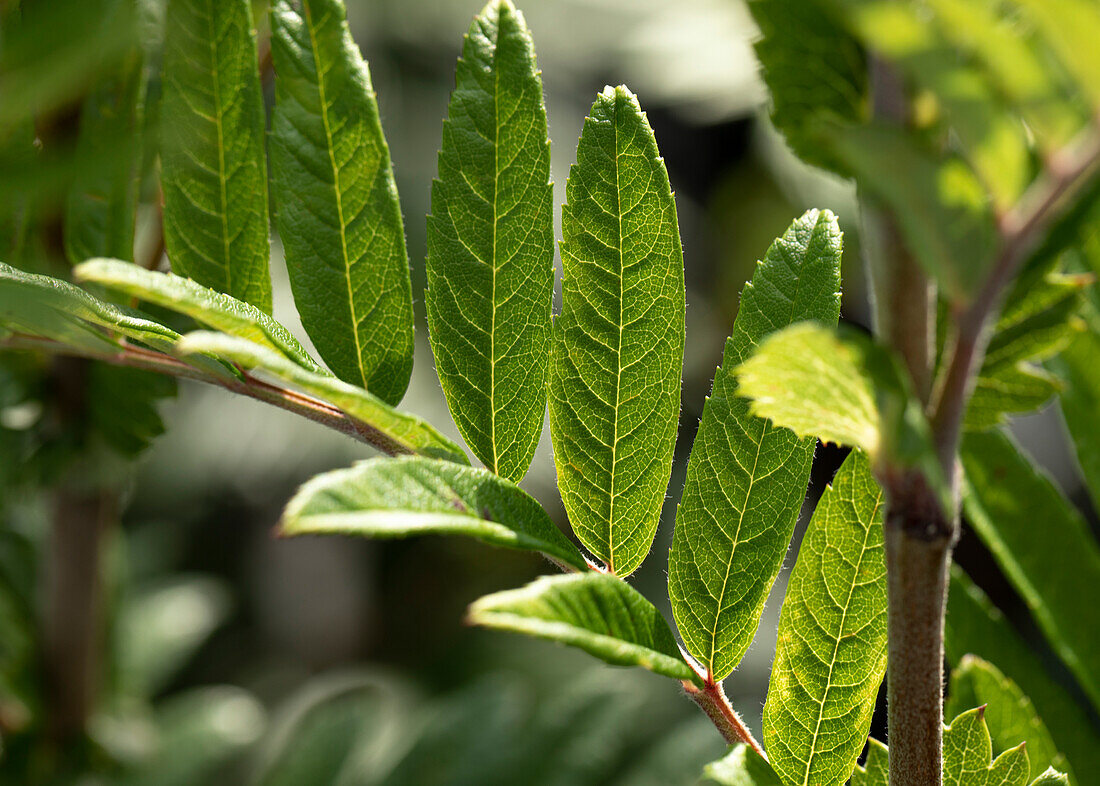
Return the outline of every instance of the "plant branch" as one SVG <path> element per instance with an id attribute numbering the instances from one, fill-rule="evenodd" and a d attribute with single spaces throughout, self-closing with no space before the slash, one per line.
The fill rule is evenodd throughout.
<path id="1" fill-rule="evenodd" d="M 1048 160 L 1047 170 L 1027 191 L 1016 206 L 1005 214 L 999 222 L 1000 250 L 992 264 L 989 275 L 970 304 L 956 316 L 957 331 L 946 372 L 931 411 L 930 418 L 938 457 L 950 481 L 954 474 L 954 463 L 963 419 L 975 372 L 982 362 L 989 339 L 988 324 L 997 310 L 1005 290 L 1061 211 L 1069 197 L 1080 190 L 1100 169 L 1100 129 L 1091 126 L 1078 139 Z"/>
<path id="2" fill-rule="evenodd" d="M 685 693 L 699 706 L 712 722 L 728 744 L 744 743 L 753 748 L 762 758 L 767 759 L 766 754 L 731 705 L 720 682 L 707 677 L 702 688 L 688 680 L 682 682 Z"/>
<path id="3" fill-rule="evenodd" d="M 168 355 L 129 344 L 123 344 L 117 352 L 99 352 L 78 349 L 50 339 L 22 334 L 11 334 L 0 339 L 0 349 L 16 349 L 42 351 L 66 355 L 76 355 L 116 365 L 138 368 L 202 382 L 279 407 L 344 434 L 390 455 L 409 453 L 406 449 L 367 423 L 351 416 L 329 403 L 292 389 L 266 382 L 242 371 L 239 378 L 229 377 L 219 378 Z"/>

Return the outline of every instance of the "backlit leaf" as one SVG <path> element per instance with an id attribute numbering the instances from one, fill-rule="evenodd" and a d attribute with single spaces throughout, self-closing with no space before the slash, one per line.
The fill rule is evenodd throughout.
<path id="1" fill-rule="evenodd" d="M 741 659 L 755 633 L 766 598 L 783 561 L 804 496 L 814 448 L 814 439 L 801 438 L 750 413 L 749 402 L 741 397 L 734 371 L 769 333 L 799 320 L 813 319 L 832 326 L 839 315 L 841 235 L 836 218 L 829 212 L 810 211 L 800 218 L 768 250 L 743 292 L 741 304 L 692 449 L 669 559 L 669 593 L 678 629 L 690 654 L 718 680 L 729 674 Z"/>
<path id="2" fill-rule="evenodd" d="M 992 751 L 991 739 L 984 717 L 984 708 L 979 707 L 963 713 L 954 719 L 943 732 L 943 786 L 1027 786 L 1029 773 L 1028 756 L 1023 743 L 1003 753 L 991 763 Z"/>
<path id="3" fill-rule="evenodd" d="M 340 379 L 367 389 L 387 404 L 397 404 L 407 388 L 412 366 L 413 324 L 411 284 L 400 205 L 369 70 L 351 36 L 342 0 L 276 0 L 271 8 L 272 54 L 277 76 L 270 151 L 278 230 L 282 239 L 295 302 L 305 328 L 322 358 Z"/>
<path id="4" fill-rule="evenodd" d="M 597 97 L 583 130 L 567 186 L 567 202 L 563 208 L 561 253 L 564 267 L 562 311 L 554 326 L 549 409 L 559 487 L 572 528 L 583 544 L 616 574 L 629 575 L 643 562 L 652 543 L 669 478 L 678 422 L 684 341 L 685 299 L 682 257 L 675 204 L 652 130 L 634 95 L 623 87 L 608 87 Z"/>
<path id="5" fill-rule="evenodd" d="M 160 124 L 162 131 L 162 183 L 164 194 L 164 233 L 166 249 L 174 271 L 271 313 L 272 293 L 268 265 L 269 254 L 267 184 L 264 148 L 264 110 L 258 70 L 258 55 L 249 0 L 170 0 L 167 7 Z"/>
<path id="6" fill-rule="evenodd" d="M 706 766 L 703 775 L 702 784 L 719 784 L 723 786 L 781 786 L 782 782 L 765 760 L 750 747 L 744 744 L 736 744 L 725 757 Z"/>
<path id="7" fill-rule="evenodd" d="M 438 178 L 432 186 L 432 214 L 428 220 L 427 288 L 425 298 L 436 368 L 453 417 L 468 445 L 488 468 L 509 479 L 518 480 L 526 473 L 544 423 L 551 330 L 554 232 L 549 143 L 541 83 L 531 38 L 523 17 L 508 0 L 491 0 L 469 29 L 457 68 L 457 82 L 444 126 Z"/>

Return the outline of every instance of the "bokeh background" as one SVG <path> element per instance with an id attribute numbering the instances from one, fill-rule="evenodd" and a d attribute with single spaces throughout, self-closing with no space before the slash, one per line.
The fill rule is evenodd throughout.
<path id="1" fill-rule="evenodd" d="M 121 528 L 111 541 L 112 635 L 120 649 L 115 682 L 136 681 L 157 700 L 145 718 L 105 708 L 92 729 L 98 745 L 136 761 L 162 750 L 127 783 L 242 783 L 266 767 L 280 772 L 278 783 L 500 784 L 693 784 L 703 764 L 723 754 L 722 741 L 701 714 L 664 677 L 611 668 L 565 648 L 463 625 L 464 608 L 482 594 L 523 584 L 551 567 L 533 556 L 437 537 L 384 543 L 341 539 L 276 540 L 271 534 L 285 501 L 311 475 L 369 456 L 370 449 L 279 410 L 194 384 L 181 384 L 177 398 L 161 407 L 167 429 L 127 477 Z M 715 367 L 737 311 L 740 290 L 772 239 L 809 206 L 832 208 L 845 231 L 843 319 L 869 328 L 870 311 L 859 247 L 859 224 L 852 185 L 796 161 L 767 119 L 767 98 L 752 49 L 756 28 L 740 0 L 527 0 L 521 4 L 533 33 L 546 92 L 558 221 L 568 172 L 586 111 L 603 85 L 625 83 L 638 95 L 657 136 L 676 195 L 686 265 L 688 334 L 677 458 L 654 549 L 631 582 L 670 617 L 666 592 L 667 555 L 685 464 Z M 419 319 L 415 370 L 404 405 L 458 439 L 435 375 L 423 317 L 425 218 L 456 57 L 479 0 L 348 0 L 350 27 L 371 68 L 403 204 Z M 758 731 L 786 572 L 773 592 L 755 643 L 726 686 L 733 704 Z M 1049 409 L 1014 424 L 1024 445 L 1086 509 L 1056 409 Z M 1009 614 L 1022 606 L 969 534 L 958 550 L 958 560 Z M 546 432 L 524 485 L 566 531 Z M 278 241 L 271 256 L 276 286 L 275 316 L 306 342 L 291 299 Z M 837 448 L 819 447 L 809 497 L 813 502 L 844 456 Z M 276 766 L 289 746 L 298 746 L 294 767 Z M 165 760 L 165 727 L 181 741 Z M 787 557 L 793 563 L 804 520 Z M 192 764 L 205 761 L 200 781 Z"/>

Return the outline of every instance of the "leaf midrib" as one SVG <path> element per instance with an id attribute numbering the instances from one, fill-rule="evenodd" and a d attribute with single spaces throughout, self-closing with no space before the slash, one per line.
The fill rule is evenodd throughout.
<path id="1" fill-rule="evenodd" d="M 363 388 L 367 390 L 368 384 L 360 350 L 359 323 L 355 307 L 355 301 L 351 281 L 351 262 L 348 249 L 347 236 L 347 223 L 344 213 L 340 183 L 340 170 L 335 160 L 334 147 L 334 140 L 329 119 L 329 110 L 324 83 L 325 75 L 321 60 L 321 52 L 316 38 L 311 4 L 306 0 L 302 7 L 314 57 L 314 65 L 317 76 L 318 95 L 320 100 L 321 117 L 326 139 L 326 151 L 333 174 L 333 188 L 336 200 L 342 256 L 345 269 L 345 280 L 355 348 L 355 365 L 359 373 Z"/>
<path id="2" fill-rule="evenodd" d="M 614 161 L 616 188 L 616 210 L 618 230 L 619 284 L 619 296 L 618 337 L 616 351 L 616 373 L 615 400 L 613 418 L 613 433 L 611 449 L 611 472 L 609 494 L 608 533 L 608 569 L 611 574 L 615 574 L 615 550 L 614 527 L 615 489 L 619 416 L 619 408 L 621 389 L 623 320 L 623 312 L 625 265 L 623 253 L 622 206 L 619 159 L 620 155 L 618 126 L 620 93 L 616 90 L 614 95 L 612 119 L 612 126 L 614 142 Z"/>
<path id="3" fill-rule="evenodd" d="M 499 473 L 499 461 L 496 432 L 497 416 L 495 374 L 497 361 L 495 351 L 497 304 L 497 282 L 498 236 L 497 232 L 500 170 L 499 163 L 500 124 L 499 105 L 500 70 L 498 66 L 498 58 L 503 31 L 502 14 L 504 10 L 502 6 L 498 11 L 496 37 L 492 55 L 494 122 L 494 139 L 492 144 L 494 173 L 493 198 L 492 246 L 490 303 L 492 304 L 489 336 L 490 346 L 490 438 L 493 465 L 491 469 L 495 473 Z"/>
<path id="4" fill-rule="evenodd" d="M 856 573 L 853 577 L 845 603 L 840 624 L 841 635 L 835 637 L 833 652 L 830 659 L 825 690 L 819 705 L 818 715 L 811 741 L 810 753 L 806 761 L 802 786 L 809 786 L 809 780 L 813 756 L 816 751 L 816 744 L 823 719 L 825 704 L 832 686 L 831 681 L 835 667 L 839 646 L 847 619 L 847 615 L 855 591 L 856 583 L 855 579 L 858 574 L 858 569 L 868 549 L 867 543 L 874 525 L 874 521 L 882 502 L 882 492 L 880 487 L 878 492 L 874 508 L 869 519 L 870 525 L 866 527 L 860 556 L 856 563 Z"/>

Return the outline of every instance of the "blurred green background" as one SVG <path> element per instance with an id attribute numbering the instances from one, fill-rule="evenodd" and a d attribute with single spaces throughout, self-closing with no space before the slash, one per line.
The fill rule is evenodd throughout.
<path id="1" fill-rule="evenodd" d="M 721 755 L 723 743 L 704 717 L 662 677 L 607 667 L 571 650 L 463 625 L 464 608 L 482 594 L 522 584 L 550 567 L 526 553 L 497 551 L 463 540 L 426 539 L 378 543 L 341 539 L 276 540 L 271 533 L 284 503 L 303 480 L 370 454 L 364 446 L 263 404 L 183 383 L 176 398 L 161 405 L 167 430 L 131 469 L 113 470 L 124 491 L 120 525 L 109 537 L 107 678 L 87 749 L 47 753 L 19 748 L 20 704 L 0 705 L 0 725 L 10 742 L 0 765 L 0 783 L 25 783 L 26 772 L 50 773 L 49 754 L 71 759 L 73 769 L 48 783 L 98 772 L 88 783 L 209 784 L 663 784 L 694 783 L 703 764 Z M 677 460 L 655 547 L 632 583 L 667 613 L 667 553 L 686 456 L 745 281 L 771 241 L 806 207 L 831 207 L 845 230 L 843 318 L 867 327 L 870 313 L 860 256 L 858 217 L 851 185 L 797 162 L 767 120 L 766 95 L 751 46 L 757 30 L 739 0 L 529 0 L 521 4 L 535 39 L 549 116 L 557 215 L 582 122 L 594 96 L 606 84 L 628 83 L 649 114 L 676 193 L 687 273 L 687 346 Z M 435 377 L 422 314 L 426 213 L 444 116 L 463 33 L 480 5 L 468 0 L 348 0 L 350 26 L 371 68 L 402 199 L 420 323 L 413 380 L 403 405 L 458 438 Z M 726 685 L 733 704 L 759 730 L 785 577 L 780 578 L 753 648 Z M 1054 410 L 1019 420 L 1015 428 L 1029 450 L 1084 504 Z M 48 499 L 36 490 L 7 499 L 7 528 L 42 546 Z M 960 544 L 958 560 L 1008 611 L 1022 606 L 969 535 Z M 546 432 L 524 486 L 565 526 Z M 278 241 L 272 250 L 276 317 L 307 342 L 291 299 Z M 35 422 L 20 395 L 5 395 L 0 412 L 0 437 L 12 439 Z M 809 499 L 814 501 L 844 454 L 819 447 Z M 32 185 L 15 177 L 0 180 L 6 200 Z M 69 40 L 59 29 L 46 38 L 42 59 Z M 16 69 L 1 85 L 9 101 L 20 101 Z M 107 33 L 76 27 L 72 42 Z"/>

